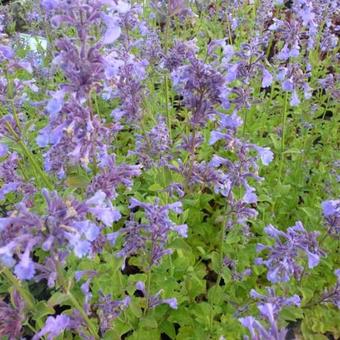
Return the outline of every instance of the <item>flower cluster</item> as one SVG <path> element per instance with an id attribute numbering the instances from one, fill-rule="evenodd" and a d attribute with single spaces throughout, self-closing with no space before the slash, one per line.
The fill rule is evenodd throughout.
<path id="1" fill-rule="evenodd" d="M 328 228 L 328 232 L 332 235 L 339 236 L 340 232 L 340 200 L 330 200 L 322 202 L 323 214 Z"/>
<path id="2" fill-rule="evenodd" d="M 103 227 L 99 224 L 88 219 L 86 214 L 91 214 L 95 220 L 97 219 L 105 225 L 110 226 L 115 221 L 120 218 L 119 212 L 113 208 L 111 203 L 103 192 L 97 192 L 96 195 L 84 202 L 80 202 L 73 198 L 64 200 L 55 192 L 48 192 L 45 188 L 42 193 L 46 201 L 46 214 L 39 215 L 30 211 L 24 203 L 20 203 L 10 216 L 0 218 L 1 242 L 0 255 L 2 264 L 9 267 L 14 267 L 14 272 L 19 279 L 26 280 L 32 279 L 35 275 L 37 268 L 32 256 L 35 249 L 41 248 L 46 251 L 50 252 L 52 261 L 56 259 L 62 260 L 64 256 L 63 253 L 72 250 L 79 258 L 93 255 L 94 249 L 93 244 L 99 236 Z M 55 272 L 50 273 L 55 279 Z M 52 286 L 55 280 L 51 279 Z"/>
<path id="3" fill-rule="evenodd" d="M 320 234 L 317 232 L 307 232 L 304 228 L 301 222 L 297 222 L 293 227 L 289 227 L 286 232 L 281 231 L 270 225 L 264 228 L 267 235 L 271 237 L 275 240 L 275 244 L 271 246 L 267 246 L 262 244 L 257 244 L 257 251 L 261 252 L 268 249 L 267 261 L 260 257 L 255 260 L 257 265 L 263 264 L 268 268 L 267 279 L 273 283 L 280 282 L 284 282 L 289 281 L 291 277 L 299 278 L 301 276 L 303 268 L 298 262 L 299 257 L 299 253 L 305 254 L 308 259 L 308 267 L 313 268 L 318 265 L 320 261 L 320 257 L 323 253 L 318 246 L 317 238 Z"/>
<path id="4" fill-rule="evenodd" d="M 251 340 L 269 339 L 282 340 L 286 339 L 287 329 L 280 329 L 277 324 L 277 321 L 274 314 L 274 306 L 270 303 L 266 303 L 258 307 L 261 314 L 269 324 L 269 328 L 268 329 L 264 326 L 257 320 L 254 317 L 250 316 L 239 319 L 243 326 L 247 328 L 251 335 Z M 249 337 L 245 335 L 245 339 L 249 339 Z"/>
<path id="5" fill-rule="evenodd" d="M 130 202 L 129 209 L 143 208 L 145 215 L 146 223 L 138 223 L 132 215 L 124 228 L 118 233 L 124 234 L 124 243 L 123 248 L 119 251 L 117 255 L 125 259 L 132 255 L 142 252 L 147 254 L 148 267 L 158 264 L 163 256 L 172 252 L 171 249 L 166 248 L 167 243 L 171 232 L 175 232 L 181 237 L 187 237 L 187 225 L 177 225 L 169 219 L 169 212 L 172 211 L 177 214 L 182 213 L 182 206 L 181 202 L 177 202 L 164 205 L 165 206 L 160 205 L 158 199 L 154 204 L 148 203 L 144 203 L 132 198 Z"/>

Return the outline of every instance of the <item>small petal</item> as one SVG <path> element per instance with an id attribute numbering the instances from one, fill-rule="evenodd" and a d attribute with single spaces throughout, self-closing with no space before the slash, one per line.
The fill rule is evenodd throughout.
<path id="1" fill-rule="evenodd" d="M 263 71 L 262 86 L 264 88 L 268 87 L 272 84 L 273 78 L 273 77 L 270 72 L 266 69 L 264 67 Z"/>
<path id="2" fill-rule="evenodd" d="M 298 106 L 300 103 L 300 101 L 296 90 L 293 90 L 293 91 L 290 103 L 292 107 L 293 106 Z"/>
<path id="3" fill-rule="evenodd" d="M 29 250 L 26 250 L 22 256 L 21 260 L 20 261 L 15 267 L 14 271 L 16 276 L 21 280 L 29 280 L 33 278 L 35 273 L 35 267 L 33 262 L 29 256 L 30 254 Z"/>
<path id="4" fill-rule="evenodd" d="M 177 232 L 180 236 L 185 238 L 188 237 L 188 226 L 185 224 L 181 225 L 177 225 L 172 229 Z"/>
<path id="5" fill-rule="evenodd" d="M 256 146 L 255 148 L 259 155 L 263 164 L 263 165 L 268 166 L 272 161 L 274 157 L 274 155 L 270 148 L 266 147 L 262 147 Z"/>
<path id="6" fill-rule="evenodd" d="M 170 308 L 175 309 L 177 309 L 178 308 L 177 303 L 177 299 L 175 298 L 170 298 L 168 299 L 163 299 L 163 303 L 168 304 Z"/>
<path id="7" fill-rule="evenodd" d="M 117 17 L 113 17 L 105 14 L 102 14 L 102 16 L 103 20 L 107 27 L 107 29 L 102 39 L 102 43 L 105 44 L 111 44 L 116 40 L 118 39 L 121 33 L 121 29 L 118 22 L 118 18 Z"/>
<path id="8" fill-rule="evenodd" d="M 44 336 L 48 335 L 46 339 L 50 340 L 54 339 L 64 332 L 66 329 L 70 327 L 71 321 L 70 317 L 62 314 L 63 315 L 57 315 L 56 317 L 50 316 L 47 319 L 44 326 L 33 338 L 33 340 L 37 340 L 42 338 Z"/>
<path id="9" fill-rule="evenodd" d="M 8 148 L 6 144 L 4 144 L 0 143 L 0 157 L 2 157 L 6 155 L 8 151 Z"/>
<path id="10" fill-rule="evenodd" d="M 320 257 L 319 256 L 308 251 L 307 252 L 308 262 L 308 266 L 310 269 L 313 268 L 318 265 L 320 261 Z"/>

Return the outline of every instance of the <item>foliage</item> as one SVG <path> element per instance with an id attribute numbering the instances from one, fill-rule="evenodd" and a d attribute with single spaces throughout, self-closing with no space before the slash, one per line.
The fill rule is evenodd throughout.
<path id="1" fill-rule="evenodd" d="M 2 338 L 91 339 L 282 339 L 290 338 L 324 339 L 340 337 L 340 252 L 339 147 L 339 89 L 336 0 L 255 1 L 198 1 L 42 0 L 19 2 L 1 6 L 0 79 L 0 334 Z"/>

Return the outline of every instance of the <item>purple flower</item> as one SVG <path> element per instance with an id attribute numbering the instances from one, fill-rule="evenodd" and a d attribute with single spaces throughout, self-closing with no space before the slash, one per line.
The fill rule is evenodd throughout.
<path id="1" fill-rule="evenodd" d="M 340 269 L 338 269 L 334 271 L 335 276 L 336 274 L 337 280 L 335 286 L 331 287 L 332 288 L 326 290 L 322 296 L 322 302 L 330 303 L 334 304 L 340 311 Z"/>
<path id="2" fill-rule="evenodd" d="M 15 54 L 12 48 L 8 46 L 4 45 L 0 45 L 0 61 L 3 62 L 5 60 L 11 60 L 15 55 Z"/>
<path id="3" fill-rule="evenodd" d="M 177 309 L 177 299 L 175 298 L 167 298 L 169 299 L 164 299 L 163 298 L 162 303 L 167 304 L 168 304 L 170 308 L 175 309 Z"/>
<path id="4" fill-rule="evenodd" d="M 3 200 L 8 193 L 16 191 L 20 184 L 16 182 L 12 182 L 10 183 L 5 183 L 0 189 L 0 200 Z"/>
<path id="5" fill-rule="evenodd" d="M 30 255 L 30 249 L 31 248 L 27 247 L 18 264 L 15 266 L 14 271 L 17 277 L 21 280 L 29 280 L 33 278 L 35 273 L 35 266 L 33 261 L 31 260 Z"/>
<path id="6" fill-rule="evenodd" d="M 273 78 L 273 77 L 270 72 L 266 69 L 264 67 L 263 71 L 262 86 L 264 88 L 268 87 L 272 84 Z"/>
<path id="7" fill-rule="evenodd" d="M 223 93 L 223 88 L 225 85 L 225 78 L 211 66 L 202 62 L 195 57 L 191 57 L 189 64 L 181 66 L 172 72 L 172 76 L 175 89 L 183 96 L 185 105 L 191 112 L 191 124 L 194 126 L 204 126 L 208 119 L 217 113 L 214 106 L 220 104 Z"/>
<path id="8" fill-rule="evenodd" d="M 97 192 L 101 192 L 105 193 L 108 198 L 113 199 L 117 197 L 117 191 L 118 187 L 122 185 L 128 188 L 132 187 L 133 182 L 132 178 L 141 174 L 141 166 L 137 165 L 120 164 L 118 165 L 115 161 L 115 156 L 107 156 L 104 161 L 100 173 L 93 178 L 91 183 L 89 187 L 89 192 L 93 193 Z"/>
<path id="9" fill-rule="evenodd" d="M 128 296 L 121 300 L 112 300 L 111 295 L 102 295 L 99 299 L 99 303 L 95 305 L 98 307 L 98 312 L 100 323 L 100 327 L 102 334 L 112 327 L 112 321 L 116 319 L 130 304 L 131 298 Z"/>
<path id="10" fill-rule="evenodd" d="M 129 153 L 137 155 L 144 168 L 150 168 L 153 166 L 159 167 L 167 165 L 171 159 L 170 150 L 170 144 L 169 133 L 168 128 L 163 117 L 159 115 L 157 125 L 144 135 L 136 135 L 136 150 Z"/>
<path id="11" fill-rule="evenodd" d="M 55 338 L 61 334 L 71 326 L 71 320 L 69 316 L 62 314 L 63 315 L 58 315 L 55 317 L 49 316 L 46 321 L 44 326 L 35 336 L 34 334 L 33 340 L 37 340 L 43 338 L 41 337 L 46 336 L 48 340 L 51 340 Z"/>
<path id="12" fill-rule="evenodd" d="M 2 157 L 6 155 L 8 151 L 8 148 L 6 144 L 4 144 L 0 143 L 0 157 Z"/>
<path id="13" fill-rule="evenodd" d="M 111 44 L 116 40 L 118 39 L 121 33 L 121 31 L 118 18 L 102 13 L 102 17 L 103 21 L 107 27 L 107 29 L 105 33 L 102 38 L 102 43 L 105 44 Z"/>
<path id="14" fill-rule="evenodd" d="M 141 291 L 143 294 L 145 298 L 146 296 L 148 300 L 148 304 L 147 304 L 149 308 L 154 308 L 161 304 L 167 304 L 170 308 L 175 309 L 179 308 L 178 307 L 176 298 L 169 298 L 165 299 L 161 298 L 161 293 L 162 295 L 163 290 L 158 291 L 156 294 L 152 295 L 146 290 L 144 282 L 140 281 L 138 281 L 135 286 L 137 290 Z"/>
<path id="15" fill-rule="evenodd" d="M 270 288 L 266 288 L 267 293 L 266 295 L 258 293 L 258 292 L 253 289 L 250 292 L 250 296 L 255 299 L 260 300 L 260 303 L 258 303 L 258 307 L 266 303 L 268 303 L 272 304 L 273 308 L 273 312 L 276 318 L 277 318 L 279 313 L 283 307 L 293 305 L 300 306 L 300 304 L 301 300 L 299 296 L 295 295 L 292 295 L 294 296 L 288 298 L 276 295 L 274 289 Z"/>
<path id="16" fill-rule="evenodd" d="M 291 106 L 298 106 L 300 103 L 300 101 L 296 90 L 293 90 L 291 100 L 290 102 Z"/>
<path id="17" fill-rule="evenodd" d="M 58 0 L 41 0 L 41 2 L 40 3 L 43 8 L 47 11 L 52 11 L 52 10 L 57 8 L 58 4 Z"/>
<path id="18" fill-rule="evenodd" d="M 259 155 L 263 164 L 264 165 L 266 166 L 270 164 L 272 161 L 274 157 L 273 153 L 268 147 L 264 148 L 262 147 L 256 146 L 253 148 L 255 148 Z"/>
<path id="19" fill-rule="evenodd" d="M 334 235 L 339 235 L 340 233 L 340 200 L 329 200 L 322 202 L 322 204 L 323 214 L 327 225 L 329 234 Z"/>
<path id="20" fill-rule="evenodd" d="M 324 216 L 326 217 L 330 217 L 333 215 L 340 216 L 340 200 L 330 200 L 322 202 L 322 207 Z"/>
<path id="21" fill-rule="evenodd" d="M 195 54 L 198 49 L 195 42 L 192 40 L 193 41 L 185 42 L 179 41 L 175 41 L 174 45 L 170 50 L 166 56 L 164 58 L 164 66 L 172 72 L 182 65 L 184 60 L 194 58 Z"/>
<path id="22" fill-rule="evenodd" d="M 284 91 L 288 91 L 289 92 L 293 91 L 294 85 L 293 86 L 293 81 L 290 79 L 285 80 L 282 84 L 282 88 Z"/>
<path id="23" fill-rule="evenodd" d="M 37 248 L 41 248 L 51 254 L 53 259 L 58 260 L 62 262 L 72 250 L 77 257 L 91 256 L 101 251 L 107 239 L 102 233 L 103 226 L 99 222 L 110 224 L 116 212 L 110 201 L 106 201 L 106 196 L 92 198 L 84 202 L 80 202 L 71 197 L 65 200 L 58 196 L 57 192 L 48 192 L 45 188 L 42 193 L 47 203 L 45 211 L 38 215 L 32 213 L 24 203 L 19 204 L 11 217 L 0 218 L 0 229 L 3 237 L 0 241 L 0 258 L 2 263 L 7 266 L 14 267 L 14 271 L 18 278 L 24 280 L 29 280 L 35 277 L 37 269 L 38 273 L 36 279 L 47 278 L 52 285 L 55 281 L 56 270 L 52 271 L 35 262 L 30 258 L 30 254 Z M 51 269 L 55 264 L 47 259 L 46 263 Z M 91 216 L 97 222 L 90 221 Z M 19 258 L 18 262 L 14 258 Z"/>
<path id="24" fill-rule="evenodd" d="M 169 13 L 172 17 L 172 15 L 177 15 L 186 10 L 185 1 L 186 0 L 169 0 L 169 5 L 168 3 L 169 9 Z"/>
<path id="25" fill-rule="evenodd" d="M 21 337 L 21 333 L 22 323 L 24 322 L 25 316 L 24 310 L 25 306 L 24 302 L 18 292 L 15 289 L 12 296 L 14 302 L 13 306 L 1 300 L 0 301 L 0 336 L 4 338 L 8 338 L 11 340 L 18 339 Z"/>
<path id="26" fill-rule="evenodd" d="M 308 267 L 313 268 L 318 264 L 323 253 L 318 247 L 317 238 L 319 234 L 318 232 L 307 232 L 303 227 L 302 222 L 297 222 L 295 226 L 288 228 L 287 232 L 283 232 L 270 225 L 265 228 L 266 234 L 275 239 L 275 244 L 272 246 L 266 246 L 258 243 L 257 249 L 258 253 L 264 250 L 269 250 L 267 261 L 259 257 L 256 261 L 257 264 L 263 264 L 268 268 L 267 279 L 273 283 L 280 282 L 286 282 L 293 276 L 298 278 L 302 272 L 302 268 L 297 261 L 299 257 L 299 253 L 305 254 L 308 259 Z"/>
<path id="27" fill-rule="evenodd" d="M 128 221 L 125 228 L 120 231 L 125 235 L 125 240 L 123 248 L 118 254 L 119 257 L 128 257 L 129 255 L 138 253 L 141 249 L 150 253 L 148 266 L 151 266 L 159 263 L 160 259 L 165 255 L 171 253 L 171 250 L 166 248 L 166 246 L 170 232 L 175 231 L 180 237 L 187 237 L 187 225 L 177 225 L 170 220 L 169 216 L 169 212 L 172 211 L 177 214 L 182 212 L 180 201 L 162 206 L 160 205 L 158 200 L 154 204 L 141 202 L 133 198 L 130 201 L 130 209 L 142 208 L 148 223 L 142 223 L 140 224 L 133 220 L 133 215 L 131 221 Z"/>
<path id="28" fill-rule="evenodd" d="M 52 96 L 52 97 L 48 102 L 47 106 L 46 107 L 46 111 L 53 117 L 55 117 L 57 113 L 59 113 L 61 110 L 63 106 L 64 102 L 64 98 L 65 94 L 63 90 L 59 90 L 61 91 L 56 91 Z"/>
<path id="29" fill-rule="evenodd" d="M 274 315 L 273 305 L 271 303 L 267 303 L 258 307 L 260 312 L 269 324 L 269 328 L 267 329 L 258 321 L 254 317 L 250 316 L 238 319 L 244 327 L 248 328 L 251 336 L 250 340 L 285 340 L 287 332 L 287 330 L 278 328 L 277 321 Z M 244 339 L 249 339 L 247 335 Z"/>
<path id="30" fill-rule="evenodd" d="M 107 226 L 112 226 L 113 222 L 118 221 L 121 217 L 120 212 L 116 209 L 114 209 L 111 203 L 107 198 L 106 194 L 102 191 L 97 191 L 95 195 L 91 198 L 86 201 L 90 212 Z"/>
<path id="31" fill-rule="evenodd" d="M 4 199 L 7 194 L 11 192 L 15 192 L 21 194 L 24 202 L 30 202 L 33 194 L 34 194 L 35 190 L 34 186 L 28 181 L 25 181 L 19 174 L 16 169 L 17 169 L 20 161 L 18 154 L 14 153 L 10 153 L 2 162 L 0 160 L 0 177 L 4 184 L 0 186 L 0 200 Z"/>

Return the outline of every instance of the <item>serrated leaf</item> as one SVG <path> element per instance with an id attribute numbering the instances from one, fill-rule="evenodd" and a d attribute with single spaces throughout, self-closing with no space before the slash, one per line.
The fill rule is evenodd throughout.
<path id="1" fill-rule="evenodd" d="M 211 287 L 208 292 L 208 299 L 211 303 L 216 304 L 220 304 L 223 300 L 224 295 L 224 291 L 222 287 L 218 285 L 214 285 L 216 286 Z"/>
<path id="2" fill-rule="evenodd" d="M 35 321 L 36 320 L 38 320 L 44 317 L 45 316 L 50 315 L 55 313 L 55 310 L 45 302 L 43 301 L 41 301 L 36 304 L 34 309 L 35 309 L 34 313 L 33 313 Z"/>
<path id="3" fill-rule="evenodd" d="M 163 190 L 163 188 L 160 184 L 156 183 L 152 184 L 148 189 L 150 191 L 154 191 L 154 192 Z"/>
<path id="4" fill-rule="evenodd" d="M 65 303 L 70 298 L 67 295 L 59 292 L 55 292 L 50 298 L 47 303 L 51 308 L 57 305 L 61 305 Z"/>
<path id="5" fill-rule="evenodd" d="M 71 175 L 66 178 L 65 183 L 68 187 L 73 188 L 83 188 L 81 189 L 87 188 L 90 182 L 89 178 L 86 176 L 82 175 L 78 174 L 80 175 Z"/>
<path id="6" fill-rule="evenodd" d="M 141 328 L 152 329 L 156 329 L 158 326 L 157 320 L 152 316 L 151 315 L 147 315 L 147 316 L 141 319 L 139 324 Z"/>

